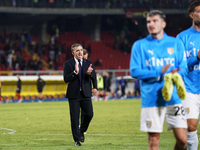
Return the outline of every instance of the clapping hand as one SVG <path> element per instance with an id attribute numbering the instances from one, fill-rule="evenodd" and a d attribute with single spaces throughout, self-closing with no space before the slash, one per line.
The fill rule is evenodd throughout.
<path id="1" fill-rule="evenodd" d="M 79 71 L 78 62 L 77 64 L 76 62 L 75 67 L 75 71 L 78 75 Z"/>
<path id="2" fill-rule="evenodd" d="M 180 68 L 176 68 L 171 71 L 172 74 L 176 73 L 180 70 L 182 69 Z"/>
<path id="3" fill-rule="evenodd" d="M 171 65 L 172 64 L 168 64 L 166 65 L 162 68 L 162 72 L 163 74 L 168 70 Z M 176 68 L 171 71 L 172 74 L 177 72 L 182 69 L 180 68 Z"/>
<path id="4" fill-rule="evenodd" d="M 168 64 L 162 67 L 162 74 L 163 74 L 168 70 L 171 65 L 172 64 Z"/>

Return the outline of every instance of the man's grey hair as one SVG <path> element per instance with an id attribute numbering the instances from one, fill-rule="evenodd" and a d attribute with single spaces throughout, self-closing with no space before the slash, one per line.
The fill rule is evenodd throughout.
<path id="1" fill-rule="evenodd" d="M 75 48 L 76 47 L 81 46 L 82 48 L 82 45 L 78 43 L 76 43 L 71 46 L 71 51 L 74 52 Z"/>
<path id="2" fill-rule="evenodd" d="M 157 15 L 159 15 L 164 21 L 166 18 L 166 16 L 162 11 L 158 10 L 151 10 L 147 15 L 147 17 L 151 17 Z"/>

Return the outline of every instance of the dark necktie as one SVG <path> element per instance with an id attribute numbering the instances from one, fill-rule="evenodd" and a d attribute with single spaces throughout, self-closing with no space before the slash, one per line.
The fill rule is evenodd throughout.
<path id="1" fill-rule="evenodd" d="M 78 63 L 79 69 L 79 74 L 80 84 L 81 86 L 81 67 L 82 69 L 81 65 L 81 61 L 79 60 L 78 60 L 79 64 Z"/>

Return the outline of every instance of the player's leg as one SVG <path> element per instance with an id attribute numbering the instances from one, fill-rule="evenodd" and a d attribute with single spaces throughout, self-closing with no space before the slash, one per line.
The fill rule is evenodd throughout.
<path id="1" fill-rule="evenodd" d="M 187 140 L 188 146 L 188 150 L 197 150 L 198 148 L 198 142 L 197 127 L 199 114 L 200 102 L 200 95 L 198 94 L 187 93 L 186 95 L 186 99 L 183 102 L 184 109 L 186 110 L 186 116 L 188 125 Z"/>
<path id="2" fill-rule="evenodd" d="M 41 92 L 39 92 L 39 98 L 38 102 L 40 102 L 41 104 L 43 97 L 43 96 Z"/>
<path id="3" fill-rule="evenodd" d="M 23 100 L 20 94 L 21 93 L 16 93 L 16 96 L 18 97 L 18 101 L 20 104 Z"/>
<path id="4" fill-rule="evenodd" d="M 185 128 L 173 128 L 174 135 L 176 139 L 176 143 L 174 147 L 174 150 L 187 150 L 187 129 Z"/>
<path id="5" fill-rule="evenodd" d="M 148 107 L 146 108 L 142 108 L 141 111 L 140 126 L 140 130 L 148 133 L 148 138 L 149 150 L 158 150 L 159 148 L 160 136 L 159 136 L 160 134 L 163 130 L 163 125 L 166 111 L 166 107 Z"/>
<path id="6" fill-rule="evenodd" d="M 167 126 L 168 130 L 173 130 L 175 138 L 176 138 L 176 142 L 174 148 L 174 150 L 186 150 L 187 148 L 187 124 L 185 112 L 182 104 L 174 104 L 176 105 L 171 105 L 167 106 L 166 118 Z"/>
<path id="7" fill-rule="evenodd" d="M 160 133 L 148 133 L 148 142 L 149 146 L 148 150 L 159 150 L 160 135 Z"/>
<path id="8" fill-rule="evenodd" d="M 19 102 L 20 104 L 23 100 L 20 94 L 19 95 L 19 99 L 20 97 Z"/>
<path id="9" fill-rule="evenodd" d="M 198 119 L 189 119 L 187 120 L 188 126 L 188 130 L 187 134 L 188 140 L 187 139 L 188 146 L 188 150 L 197 150 L 198 148 L 198 144 L 199 142 L 197 133 L 197 129 Z"/>

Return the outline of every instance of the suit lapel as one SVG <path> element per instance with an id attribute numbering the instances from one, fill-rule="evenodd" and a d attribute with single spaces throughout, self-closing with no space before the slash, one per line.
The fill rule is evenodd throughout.
<path id="1" fill-rule="evenodd" d="M 71 60 L 72 66 L 74 66 L 75 69 L 75 59 L 73 57 Z"/>
<path id="2" fill-rule="evenodd" d="M 83 59 L 82 68 L 82 75 L 84 71 L 85 72 L 87 68 L 86 69 L 87 65 L 86 67 L 87 62 L 86 59 Z"/>

